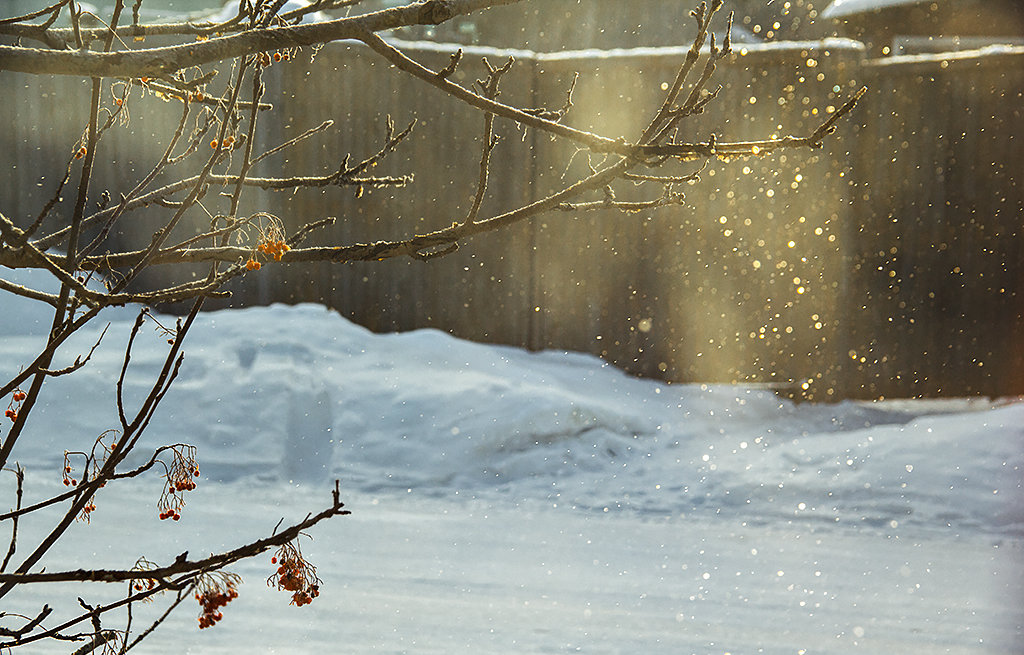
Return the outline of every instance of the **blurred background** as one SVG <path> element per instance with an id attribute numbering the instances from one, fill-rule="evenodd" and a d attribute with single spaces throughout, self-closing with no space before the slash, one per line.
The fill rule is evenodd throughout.
<path id="1" fill-rule="evenodd" d="M 675 381 L 764 384 L 807 399 L 1024 394 L 1022 259 L 1024 98 L 1024 10 L 1013 0 L 837 0 L 830 2 L 734 0 L 733 55 L 720 64 L 714 81 L 723 88 L 705 114 L 683 125 L 681 140 L 735 140 L 810 133 L 863 84 L 870 91 L 823 149 L 792 151 L 732 162 L 710 161 L 696 184 L 683 186 L 687 204 L 638 213 L 551 213 L 501 232 L 477 237 L 454 254 L 437 260 L 306 266 L 268 265 L 232 288 L 233 297 L 211 307 L 318 301 L 379 332 L 433 326 L 476 341 L 592 352 L 634 374 Z M 336 124 L 321 138 L 262 164 L 256 175 L 322 175 L 335 170 L 346 152 L 363 159 L 381 147 L 386 114 L 400 126 L 417 119 L 415 134 L 378 168 L 381 174 L 415 173 L 415 183 L 404 189 L 369 190 L 359 199 L 350 187 L 250 195 L 244 211 L 269 210 L 291 230 L 329 215 L 340 219 L 322 240 L 343 243 L 403 237 L 441 227 L 466 216 L 475 188 L 483 116 L 399 73 L 357 44 L 338 42 L 267 69 L 268 100 L 276 110 L 263 120 L 257 143 L 264 149 L 331 118 Z M 611 137 L 637 138 L 672 80 L 694 32 L 689 3 L 676 0 L 543 0 L 496 8 L 435 27 L 401 30 L 387 37 L 425 65 L 442 68 L 457 46 L 466 52 L 454 79 L 465 85 L 484 75 L 481 56 L 496 64 L 512 53 L 518 63 L 503 82 L 501 100 L 521 107 L 560 107 L 575 72 L 580 74 L 566 123 Z M 87 122 L 87 80 L 35 77 L 3 72 L 0 79 L 7 101 L 7 128 L 0 137 L 0 166 L 9 181 L 0 198 L 3 214 L 28 223 L 51 195 Z M 568 143 L 498 120 L 499 142 L 482 218 L 540 198 L 601 163 Z M 135 91 L 130 124 L 106 136 L 93 190 L 130 190 L 159 157 L 181 109 Z M 198 19 L 223 10 L 201 0 L 145 0 L 142 20 Z M 124 218 L 110 248 L 137 247 L 166 216 L 168 209 L 149 208 Z M 661 188 L 617 185 L 618 199 L 654 198 Z M 16 0 L 8 15 L 40 7 L 38 1 Z M 69 215 L 73 194 L 66 193 L 55 219 Z M 367 1 L 348 13 L 403 3 Z M 225 211 L 226 199 L 207 197 L 208 211 Z M 698 170 L 697 163 L 670 165 L 675 174 Z M 192 229 L 210 220 L 197 210 Z M 720 39 L 727 23 L 723 12 L 716 27 Z"/>

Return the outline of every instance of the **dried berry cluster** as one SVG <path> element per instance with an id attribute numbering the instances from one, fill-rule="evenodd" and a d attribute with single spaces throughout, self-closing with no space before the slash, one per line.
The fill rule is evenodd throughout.
<path id="1" fill-rule="evenodd" d="M 264 52 L 257 55 L 256 64 L 264 67 L 269 66 L 274 62 L 289 61 L 292 57 L 292 52 L 289 50 L 279 52 L 275 52 L 272 54 Z"/>
<path id="2" fill-rule="evenodd" d="M 65 464 L 63 472 L 63 484 L 66 486 L 77 486 L 79 481 L 70 475 L 74 470 L 69 461 L 68 456 L 72 454 L 79 454 L 73 453 L 65 452 Z M 96 510 L 96 505 L 91 499 L 82 509 L 80 515 L 76 518 L 81 521 L 90 522 L 91 513 Z"/>
<path id="3" fill-rule="evenodd" d="M 132 584 L 132 589 L 137 592 L 145 591 L 149 591 L 153 589 L 156 585 L 156 581 L 152 579 L 148 579 L 146 580 L 139 580 Z"/>
<path id="4" fill-rule="evenodd" d="M 83 521 L 89 522 L 91 513 L 96 510 L 96 505 L 91 501 L 82 508 L 82 512 L 78 519 Z"/>
<path id="5" fill-rule="evenodd" d="M 237 575 L 226 573 L 218 573 L 202 577 L 197 582 L 197 590 L 195 597 L 201 607 L 202 611 L 198 619 L 200 629 L 211 627 L 224 617 L 219 609 L 223 607 L 239 596 L 236 587 L 240 580 Z"/>
<path id="6" fill-rule="evenodd" d="M 256 250 L 260 253 L 271 257 L 276 261 L 281 261 L 283 255 L 291 249 L 284 239 L 284 231 L 279 220 L 271 216 L 269 226 L 260 229 L 260 238 Z M 262 266 L 254 252 L 246 262 L 246 268 L 251 271 L 259 270 Z"/>
<path id="7" fill-rule="evenodd" d="M 64 463 L 62 473 L 64 486 L 78 487 L 79 482 L 88 482 L 96 480 L 109 455 L 118 447 L 117 430 L 107 430 L 97 438 L 90 453 L 86 453 L 78 451 L 64 451 Z M 72 456 L 82 457 L 85 461 L 84 466 L 85 472 L 80 480 L 71 476 L 74 470 L 71 461 Z M 91 513 L 97 509 L 95 503 L 90 499 L 82 509 L 77 519 L 83 521 L 89 522 Z M 105 486 L 105 482 L 101 481 L 96 488 L 101 488 Z M 113 437 L 110 443 L 105 443 L 105 439 L 109 436 Z"/>
<path id="8" fill-rule="evenodd" d="M 298 607 L 311 603 L 319 594 L 319 587 L 322 582 L 316 574 L 316 568 L 303 558 L 297 543 L 290 543 L 282 546 L 271 560 L 272 564 L 279 564 L 276 572 L 268 578 L 267 585 L 282 590 L 292 592 L 292 604 Z"/>
<path id="9" fill-rule="evenodd" d="M 73 471 L 73 467 L 72 467 L 67 463 L 67 459 L 68 453 L 65 453 L 65 460 L 64 473 L 63 484 L 66 486 L 77 486 L 78 482 L 77 479 L 71 478 L 70 475 Z"/>
<path id="10" fill-rule="evenodd" d="M 20 408 L 20 404 L 24 401 L 27 396 L 26 393 L 18 389 L 13 393 L 11 402 L 5 412 L 5 416 L 13 422 L 16 421 Z"/>
<path id="11" fill-rule="evenodd" d="M 273 257 L 275 261 L 280 261 L 284 253 L 291 249 L 283 239 L 278 239 L 273 241 L 269 240 L 258 245 L 257 250 Z"/>
<path id="12" fill-rule="evenodd" d="M 172 460 L 169 466 L 165 464 L 166 469 L 164 489 L 158 502 L 159 520 L 171 519 L 177 521 L 181 519 L 180 510 L 186 504 L 182 493 L 194 490 L 197 486 L 195 479 L 199 477 L 200 473 L 196 459 L 195 446 L 178 444 L 171 448 Z"/>
<path id="13" fill-rule="evenodd" d="M 138 594 L 152 591 L 156 588 L 158 583 L 156 579 L 150 578 L 140 578 L 130 581 L 130 588 L 133 593 Z M 144 557 L 140 557 L 131 571 L 151 571 L 159 567 L 158 565 Z M 148 594 L 141 597 L 141 601 L 147 603 L 152 602 L 153 596 Z"/>
<path id="14" fill-rule="evenodd" d="M 236 141 L 234 136 L 228 135 L 230 136 L 226 136 L 223 142 L 218 143 L 218 140 L 216 139 L 211 140 L 210 147 L 215 150 L 218 149 L 218 145 L 222 149 L 230 149 L 235 145 Z"/>

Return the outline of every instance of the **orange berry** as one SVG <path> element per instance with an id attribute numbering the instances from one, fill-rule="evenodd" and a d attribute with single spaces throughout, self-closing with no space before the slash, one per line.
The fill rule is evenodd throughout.
<path id="1" fill-rule="evenodd" d="M 281 61 L 281 57 L 282 58 L 280 53 L 275 52 L 273 55 L 273 59 L 276 63 L 277 62 Z"/>
<path id="2" fill-rule="evenodd" d="M 212 139 L 210 143 L 210 147 L 213 149 L 217 149 L 218 147 L 218 142 L 216 139 Z"/>

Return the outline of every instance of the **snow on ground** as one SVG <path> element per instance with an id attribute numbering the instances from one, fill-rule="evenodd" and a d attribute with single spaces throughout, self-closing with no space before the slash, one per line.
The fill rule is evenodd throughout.
<path id="1" fill-rule="evenodd" d="M 877 11 L 888 8 L 916 4 L 922 4 L 926 0 L 834 0 L 821 13 L 822 18 L 838 18 Z"/>
<path id="2" fill-rule="evenodd" d="M 181 441 L 198 445 L 203 477 L 177 525 L 156 519 L 156 479 L 105 489 L 91 525 L 78 525 L 45 563 L 48 569 L 131 564 L 140 554 L 164 563 L 188 548 L 194 556 L 239 544 L 326 505 L 335 477 L 353 514 L 316 527 L 304 548 L 325 580 L 321 598 L 298 609 L 264 585 L 270 562 L 251 561 L 237 567 L 247 581 L 215 629 L 195 630 L 195 606 L 181 609 L 142 652 L 637 653 L 1004 653 L 1024 650 L 1024 490 L 1024 404 L 1011 399 L 794 404 L 767 391 L 724 386 L 668 385 L 629 377 L 591 356 L 559 352 L 534 353 L 461 341 L 434 330 L 375 336 L 321 307 L 303 304 L 202 314 L 187 341 L 181 374 L 146 436 L 150 446 Z M 26 503 L 57 490 L 64 448 L 87 449 L 98 434 L 117 424 L 112 392 L 133 310 L 112 310 L 110 327 L 91 363 L 77 374 L 47 382 L 44 403 L 15 455 L 28 469 Z M 13 373 L 47 327 L 46 312 L 8 296 L 0 301 L 0 375 Z M 150 325 L 143 329 L 126 382 L 128 397 L 141 400 L 167 348 L 166 337 Z M 33 587 L 5 600 L 27 614 L 53 595 Z M 99 324 L 60 353 L 69 362 L 97 339 Z M 65 596 L 114 594 L 119 590 L 68 585 Z M 21 544 L 45 527 L 22 523 Z M 10 479 L 1 480 L 0 491 L 9 499 Z"/>

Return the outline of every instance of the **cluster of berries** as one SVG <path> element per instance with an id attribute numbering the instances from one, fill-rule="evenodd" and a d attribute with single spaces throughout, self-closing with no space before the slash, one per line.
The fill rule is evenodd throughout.
<path id="1" fill-rule="evenodd" d="M 311 603 L 313 599 L 319 595 L 318 586 L 313 585 L 309 591 L 298 591 L 293 594 L 291 603 L 298 607 Z"/>
<path id="2" fill-rule="evenodd" d="M 148 591 L 153 589 L 156 584 L 155 580 L 151 579 L 145 580 L 139 580 L 132 584 L 132 589 L 137 592 Z"/>
<path id="3" fill-rule="evenodd" d="M 7 410 L 5 412 L 5 416 L 13 422 L 17 420 L 19 405 L 16 409 L 13 403 L 21 403 L 27 397 L 26 393 L 19 389 L 14 392 L 12 397 L 13 399 Z"/>
<path id="4" fill-rule="evenodd" d="M 287 52 L 276 52 L 271 55 L 268 53 L 260 53 L 257 57 L 256 64 L 263 67 L 270 66 L 272 62 L 290 61 L 291 57 L 291 53 Z"/>
<path id="5" fill-rule="evenodd" d="M 96 505 L 90 501 L 87 505 L 82 508 L 82 512 L 78 519 L 89 523 L 91 513 L 96 510 Z"/>
<path id="6" fill-rule="evenodd" d="M 158 580 L 151 578 L 138 578 L 130 582 L 130 591 L 136 594 L 146 594 L 146 592 L 151 592 L 158 586 Z M 132 568 L 132 571 L 146 572 L 158 568 L 158 566 L 144 557 L 140 557 Z M 153 594 L 142 595 L 140 599 L 142 602 L 149 603 L 153 601 Z"/>
<path id="7" fill-rule="evenodd" d="M 196 482 L 190 478 L 181 478 L 176 480 L 167 482 L 170 486 L 170 493 L 194 490 L 197 486 Z M 197 468 L 191 472 L 193 476 L 197 477 L 201 474 Z"/>
<path id="8" fill-rule="evenodd" d="M 72 474 L 73 468 L 67 463 L 64 468 L 64 475 L 63 482 L 64 486 L 77 486 L 77 480 L 70 477 L 71 472 Z"/>
<path id="9" fill-rule="evenodd" d="M 268 238 L 257 246 L 257 250 L 262 253 L 271 257 L 276 261 L 280 261 L 284 253 L 288 252 L 291 248 L 283 239 L 277 238 Z M 251 271 L 256 271 L 260 269 L 262 265 L 255 257 L 250 256 L 246 263 L 246 268 Z"/>
<path id="10" fill-rule="evenodd" d="M 230 149 L 234 145 L 236 141 L 234 136 L 228 135 L 221 143 L 216 139 L 211 140 L 210 147 L 215 150 L 220 146 L 223 149 Z"/>
<path id="11" fill-rule="evenodd" d="M 170 519 L 177 521 L 181 519 L 180 510 L 185 504 L 183 492 L 192 491 L 198 486 L 194 479 L 200 476 L 195 456 L 195 447 L 186 445 L 177 445 L 172 448 L 173 459 L 167 470 L 165 477 L 164 489 L 158 502 L 159 516 L 160 520 Z"/>
<path id="12" fill-rule="evenodd" d="M 319 595 L 319 589 L 318 585 L 312 585 L 309 590 L 303 591 L 297 591 L 293 594 L 291 603 L 298 607 L 311 603 L 313 599 Z"/>
<path id="13" fill-rule="evenodd" d="M 159 520 L 173 519 L 175 521 L 179 521 L 181 517 L 179 512 L 175 510 L 171 509 L 167 509 L 159 514 Z"/>
<path id="14" fill-rule="evenodd" d="M 271 562 L 279 565 L 276 571 L 268 580 L 268 585 L 284 591 L 292 592 L 292 600 L 290 604 L 300 607 L 311 603 L 313 599 L 319 596 L 319 586 L 321 581 L 316 574 L 316 568 L 304 559 L 296 546 L 286 543 L 278 552 L 278 556 L 272 557 Z"/>
<path id="15" fill-rule="evenodd" d="M 257 250 L 267 255 L 272 256 L 275 261 L 280 261 L 284 253 L 289 251 L 291 249 L 284 240 L 280 239 L 271 240 L 269 239 L 257 245 Z"/>
<path id="16" fill-rule="evenodd" d="M 198 619 L 200 629 L 211 627 L 224 617 L 219 609 L 238 596 L 237 590 L 230 586 L 225 590 L 221 590 L 217 588 L 208 590 L 201 593 L 196 593 L 195 597 L 198 601 L 202 609 L 202 613 Z"/>

